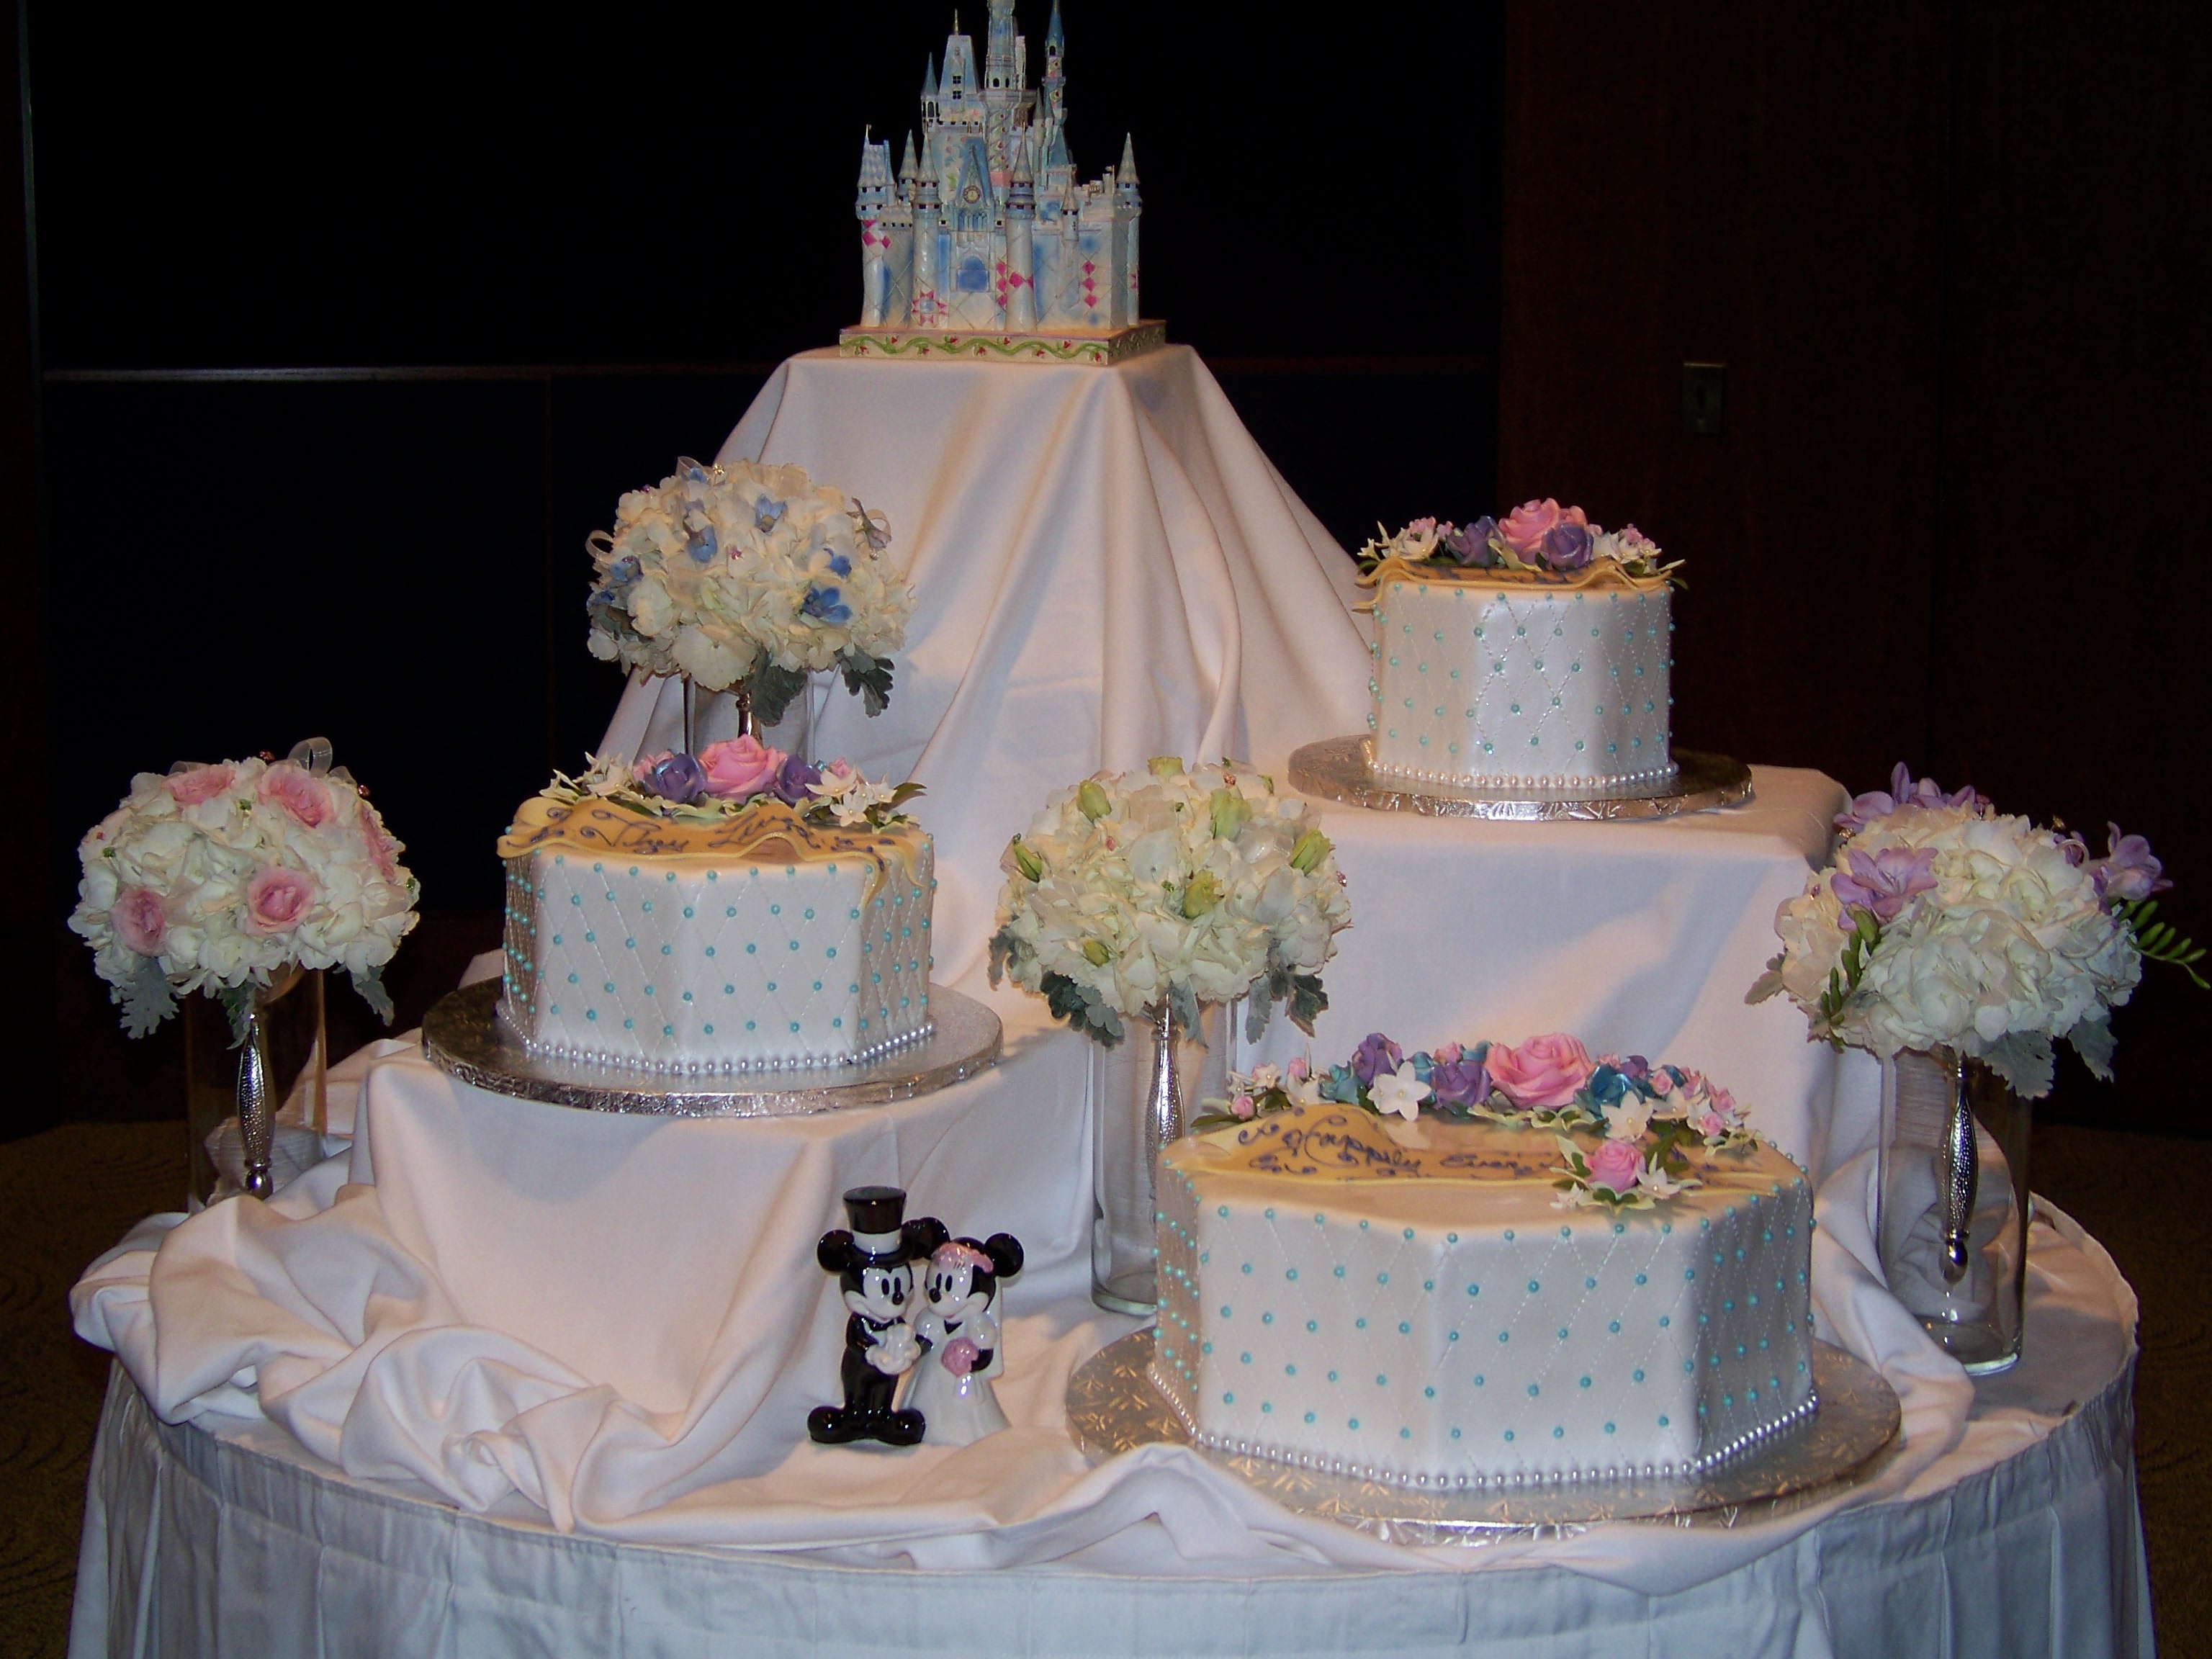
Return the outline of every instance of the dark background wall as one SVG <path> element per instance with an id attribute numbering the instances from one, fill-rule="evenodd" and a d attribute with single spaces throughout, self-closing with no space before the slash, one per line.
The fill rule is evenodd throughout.
<path id="1" fill-rule="evenodd" d="M 1507 9 L 1498 493 L 1571 495 L 1646 524 L 1693 562 L 1679 621 L 1676 732 L 1729 752 L 1818 766 L 1858 789 L 1880 787 L 1899 758 L 1953 786 L 1970 780 L 2007 809 L 2077 824 L 2101 850 L 2109 818 L 2148 836 L 2183 886 L 2167 908 L 2203 939 L 2212 867 L 2212 791 L 2205 775 L 2212 568 L 2192 550 L 2212 454 L 2205 270 L 2212 262 L 2212 124 L 2201 92 L 2212 69 L 2212 11 L 2175 3 L 1881 5 L 1844 9 L 1587 1 Z M 2188 1101 L 2212 1000 L 2156 968 L 2119 1022 L 2118 1088 L 2063 1066 L 2060 1113 L 2206 1133 Z M 1726 364 L 1722 434 L 1685 432 L 1682 364 Z M 1563 87 L 1610 112 L 1603 123 L 1548 119 Z"/>
<path id="2" fill-rule="evenodd" d="M 2202 305 L 2205 37 L 2195 12 L 2133 0 L 2086 20 L 2055 9 L 1888 5 L 1832 17 L 1749 6 L 1419 5 L 1308 32 L 1249 9 L 1066 0 L 1077 159 L 1093 173 L 1133 131 L 1146 196 L 1146 307 L 1206 355 L 1261 444 L 1342 542 L 1423 511 L 1464 516 L 1538 492 L 1639 522 L 1690 560 L 1676 726 L 1692 744 L 1821 767 L 1863 788 L 1899 757 L 1977 781 L 2008 805 L 2148 832 L 2197 894 L 2212 877 L 2193 757 L 2206 684 L 2193 629 L 2206 580 L 2187 539 L 2206 434 Z M 65 915 L 78 836 L 142 769 L 328 732 L 409 842 L 429 915 L 393 970 L 404 1017 L 490 937 L 490 835 L 518 798 L 597 738 L 618 683 L 581 650 L 582 542 L 623 490 L 717 447 L 775 360 L 833 338 L 856 298 L 850 198 L 861 124 L 902 135 L 949 7 L 862 3 L 746 9 L 741 31 L 687 5 L 580 19 L 485 7 L 355 18 L 337 35 L 285 15 L 143 15 L 27 0 L 28 210 L 0 252 L 0 505 L 20 626 L 0 662 L 16 750 L 50 757 L 43 884 L 9 896 L 9 1018 L 52 1072 L 0 1127 L 172 1109 L 173 1034 L 123 1044 Z M 2202 1006 L 2161 985 L 2125 1020 L 2118 1098 L 2077 1089 L 2067 1109 L 2190 1127 L 2166 1092 Z M 1683 432 L 1680 363 L 1727 362 L 1722 434 Z M 1046 8 L 1023 0 L 1035 52 Z"/>

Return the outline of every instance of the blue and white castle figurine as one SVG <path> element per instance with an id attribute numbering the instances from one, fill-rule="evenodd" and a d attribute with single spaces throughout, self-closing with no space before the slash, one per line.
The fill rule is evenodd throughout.
<path id="1" fill-rule="evenodd" d="M 1029 86 L 1026 40 L 1016 31 L 1012 0 L 988 0 L 988 25 L 981 76 L 971 37 L 958 31 L 957 13 L 940 74 L 932 57 L 921 93 L 922 141 L 919 149 L 910 131 L 896 179 L 890 172 L 890 145 L 865 140 L 854 210 L 861 223 L 864 329 L 905 329 L 967 333 L 1111 333 L 1139 322 L 1139 223 L 1141 209 L 1132 143 L 1126 138 L 1120 166 L 1086 185 L 1079 183 L 1066 132 L 1065 41 L 1057 0 L 1047 29 L 1042 85 Z"/>

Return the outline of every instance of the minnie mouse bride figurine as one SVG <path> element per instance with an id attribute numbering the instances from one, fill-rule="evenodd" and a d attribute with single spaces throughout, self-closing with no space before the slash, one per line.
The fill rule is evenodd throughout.
<path id="1" fill-rule="evenodd" d="M 924 1352 L 914 1368 L 904 1408 L 920 1413 L 927 1425 L 924 1438 L 932 1444 L 965 1445 L 1010 1425 L 990 1382 L 1006 1369 L 997 1310 L 998 1281 L 1021 1271 L 1023 1248 L 1012 1236 L 1000 1232 L 983 1243 L 966 1237 L 939 1245 L 929 1256 L 921 1288 L 926 1303 L 913 1314 L 914 1334 Z"/>

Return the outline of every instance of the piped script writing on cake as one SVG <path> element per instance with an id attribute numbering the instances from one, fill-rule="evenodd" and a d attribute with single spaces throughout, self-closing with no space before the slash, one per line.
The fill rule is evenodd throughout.
<path id="1" fill-rule="evenodd" d="M 1750 1135 L 1733 1100 L 1696 1073 L 1630 1056 L 1592 1059 L 1570 1037 L 1459 1045 L 1407 1056 L 1378 1033 L 1347 1066 L 1237 1076 L 1194 1134 L 1163 1150 L 1159 1204 L 1160 1316 L 1152 1377 L 1193 1436 L 1210 1447 L 1397 1485 L 1458 1490 L 1538 1475 L 1606 1480 L 1636 1473 L 1690 1474 L 1750 1449 L 1811 1413 L 1810 1185 L 1790 1159 Z"/>
<path id="2" fill-rule="evenodd" d="M 775 1069 L 863 1060 L 927 1036 L 934 854 L 929 836 L 898 809 L 919 790 L 872 783 L 841 761 L 819 769 L 744 737 L 689 755 L 651 756 L 634 766 L 605 761 L 526 801 L 499 847 L 507 868 L 503 1017 L 536 1051 L 673 1073 Z"/>
<path id="3" fill-rule="evenodd" d="M 1370 764 L 1379 777 L 1469 787 L 1590 794 L 1662 787 L 1677 772 L 1670 752 L 1673 572 L 1657 547 L 1632 525 L 1613 532 L 1589 523 L 1581 508 L 1547 500 L 1528 501 L 1498 521 L 1483 518 L 1465 527 L 1424 518 L 1361 550 L 1362 580 L 1374 587 Z"/>

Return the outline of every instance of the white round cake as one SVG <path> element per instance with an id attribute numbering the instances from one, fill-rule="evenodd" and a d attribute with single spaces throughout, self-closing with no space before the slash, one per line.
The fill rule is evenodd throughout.
<path id="1" fill-rule="evenodd" d="M 1656 789 L 1676 775 L 1670 750 L 1672 627 L 1668 587 L 1598 584 L 1567 588 L 1497 579 L 1489 573 L 1412 572 L 1401 566 L 1378 583 L 1373 607 L 1371 765 L 1377 776 L 1411 782 L 1558 792 Z"/>

